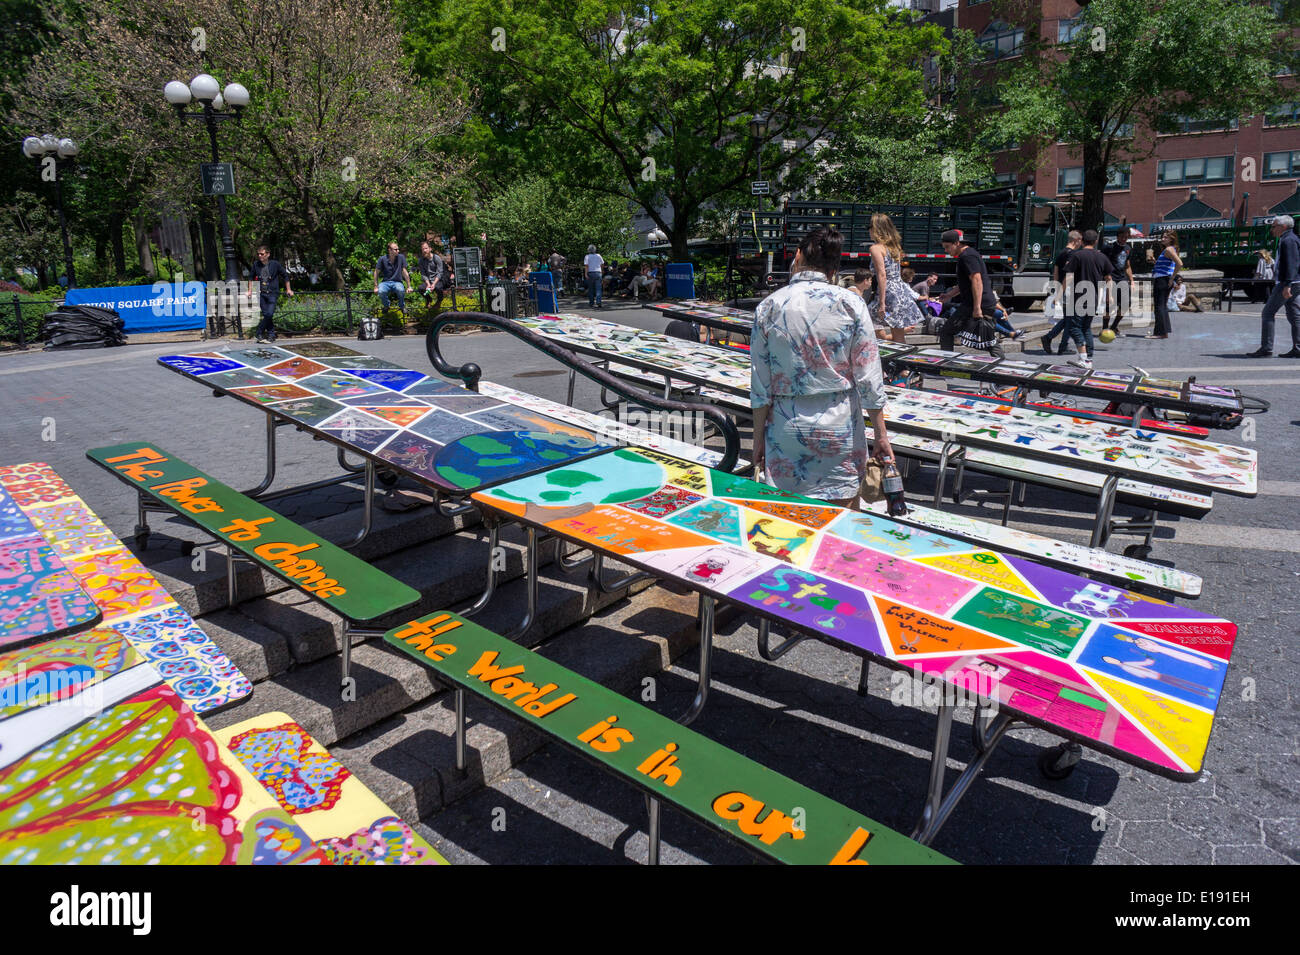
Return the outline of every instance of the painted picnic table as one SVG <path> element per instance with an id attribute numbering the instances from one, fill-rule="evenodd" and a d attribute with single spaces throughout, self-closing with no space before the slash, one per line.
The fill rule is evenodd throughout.
<path id="1" fill-rule="evenodd" d="M 99 609 L 47 540 L 42 535 L 8 490 L 0 485 L 0 649 L 50 637 L 91 625 L 101 617 Z"/>
<path id="2" fill-rule="evenodd" d="M 1029 391 L 1072 395 L 1131 405 L 1138 409 L 1133 423 L 1141 417 L 1141 409 L 1162 409 L 1207 416 L 1216 428 L 1236 428 L 1245 410 L 1239 389 L 1199 384 L 1194 381 L 1153 378 L 1139 373 L 1087 370 L 1076 365 L 1031 362 L 1016 358 L 999 358 L 981 353 L 957 352 L 922 346 L 883 342 L 878 345 L 882 364 L 890 373 L 905 370 L 926 376 L 969 380 L 1017 388 L 1016 404 L 1023 404 Z M 751 336 L 755 312 L 727 307 L 688 302 L 649 306 L 669 316 Z"/>
<path id="3" fill-rule="evenodd" d="M 109 670 L 124 664 L 123 642 L 152 664 L 185 704 L 199 714 L 233 704 L 252 692 L 252 685 L 226 655 L 97 516 L 47 464 L 29 463 L 0 468 L 0 484 L 66 565 L 95 606 L 102 621 L 97 627 L 54 644 L 46 642 L 23 649 L 20 661 L 25 672 L 46 674 L 77 685 L 84 680 L 98 680 L 99 667 L 89 661 L 102 655 Z"/>
<path id="4" fill-rule="evenodd" d="M 697 715 L 707 691 L 713 600 L 724 599 L 766 618 L 895 667 L 936 678 L 955 690 L 995 701 L 994 742 L 1011 719 L 1027 722 L 1172 779 L 1190 779 L 1199 774 L 1237 630 L 1231 622 L 876 515 L 851 511 L 653 452 L 622 449 L 473 494 L 481 506 L 695 590 L 706 599 L 702 623 L 701 688 L 689 717 Z M 945 759 L 952 711 L 942 711 L 935 765 Z M 942 794 L 942 773 L 930 795 L 932 822 Z"/>
<path id="5" fill-rule="evenodd" d="M 1126 478 L 1202 494 L 1220 492 L 1249 497 L 1257 494 L 1257 454 L 1253 450 L 1073 418 L 1052 412 L 992 406 L 958 395 L 887 387 L 886 421 L 893 429 L 954 444 L 1009 452 L 1019 456 L 1102 473 L 1115 480 Z M 662 372 L 667 387 L 677 381 L 714 388 L 748 399 L 750 383 L 750 358 L 726 349 L 686 342 L 582 316 L 564 315 L 519 321 L 578 353 Z"/>
<path id="6" fill-rule="evenodd" d="M 268 413 L 268 422 L 277 417 L 365 458 L 369 469 L 377 462 L 409 474 L 453 495 L 586 456 L 615 446 L 588 431 L 512 403 L 471 391 L 327 341 L 162 356 L 158 364 Z"/>

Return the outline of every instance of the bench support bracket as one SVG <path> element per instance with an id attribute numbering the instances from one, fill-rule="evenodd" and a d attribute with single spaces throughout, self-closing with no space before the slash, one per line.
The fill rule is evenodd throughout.
<path id="1" fill-rule="evenodd" d="M 700 654 L 699 671 L 696 694 L 690 707 L 676 722 L 689 726 L 700 714 L 707 699 L 710 681 L 711 656 L 714 633 L 716 602 L 715 598 L 702 594 L 700 602 Z"/>

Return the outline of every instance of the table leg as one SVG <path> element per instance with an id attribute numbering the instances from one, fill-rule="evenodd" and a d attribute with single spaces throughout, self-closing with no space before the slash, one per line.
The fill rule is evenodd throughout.
<path id="1" fill-rule="evenodd" d="M 964 448 L 955 441 L 947 441 L 943 446 L 939 459 L 933 503 L 937 505 L 941 503 L 950 461 L 955 457 L 964 464 Z"/>
<path id="2" fill-rule="evenodd" d="M 365 471 L 363 515 L 362 529 L 351 539 L 340 546 L 353 547 L 358 545 L 364 541 L 371 531 L 373 523 L 373 510 L 375 491 L 376 466 L 372 459 L 366 459 Z"/>
<path id="3" fill-rule="evenodd" d="M 657 798 L 647 797 L 649 847 L 648 852 L 648 864 L 654 866 L 659 865 L 660 855 L 661 831 L 661 803 Z"/>
<path id="4" fill-rule="evenodd" d="M 574 401 L 576 382 L 576 369 L 572 368 L 569 371 L 567 398 L 567 404 L 570 408 L 574 406 Z"/>
<path id="5" fill-rule="evenodd" d="M 706 702 L 709 689 L 712 645 L 714 633 L 715 609 L 715 598 L 702 594 L 700 618 L 700 658 L 698 682 L 696 695 L 690 707 L 677 721 L 688 726 L 698 717 Z"/>
<path id="6" fill-rule="evenodd" d="M 256 487 L 242 492 L 245 496 L 255 498 L 270 487 L 274 481 L 276 472 L 276 431 L 279 424 L 273 414 L 266 412 L 266 434 L 265 438 L 266 466 L 264 478 Z"/>
<path id="7" fill-rule="evenodd" d="M 791 650 L 795 646 L 809 637 L 805 635 L 795 634 L 787 638 L 777 647 L 773 649 L 769 647 L 770 629 L 770 622 L 766 617 L 759 620 L 757 644 L 760 656 L 769 662 L 777 660 Z"/>
<path id="8" fill-rule="evenodd" d="M 1111 524 L 1117 491 L 1118 475 L 1111 474 L 1107 476 L 1103 483 L 1099 497 L 1097 518 L 1094 524 L 1090 546 L 1096 548 L 1104 545 L 1111 532 Z"/>
<path id="9" fill-rule="evenodd" d="M 968 763 L 945 796 L 944 791 L 947 757 L 956 704 L 945 703 L 940 706 L 926 802 L 911 837 L 922 845 L 929 845 L 956 806 L 977 777 L 1011 723 L 1011 717 L 1004 715 L 996 717 L 982 736 L 987 746 L 975 759 Z"/>
<path id="10" fill-rule="evenodd" d="M 466 726 L 465 703 L 465 691 L 462 687 L 454 690 L 454 698 L 456 718 L 455 755 L 457 770 L 463 774 L 466 770 Z"/>
<path id="11" fill-rule="evenodd" d="M 868 696 L 868 685 L 870 669 L 870 659 L 863 656 L 857 692 L 859 696 L 864 697 Z"/>
<path id="12" fill-rule="evenodd" d="M 525 616 L 518 627 L 503 636 L 510 640 L 517 640 L 523 637 L 531 628 L 535 620 L 537 608 L 538 580 L 538 534 L 535 528 L 529 527 L 526 531 L 527 538 L 525 562 L 526 566 L 527 610 Z"/>
<path id="13" fill-rule="evenodd" d="M 468 608 L 461 612 L 461 616 L 470 617 L 482 611 L 489 603 L 494 593 L 496 586 L 495 556 L 499 545 L 499 539 L 500 521 L 490 512 L 485 512 L 483 518 L 488 528 L 488 564 L 486 584 L 483 592 L 476 602 Z"/>

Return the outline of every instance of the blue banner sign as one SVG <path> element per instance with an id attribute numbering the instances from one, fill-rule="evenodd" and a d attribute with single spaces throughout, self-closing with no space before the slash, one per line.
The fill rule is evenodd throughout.
<path id="1" fill-rule="evenodd" d="M 91 305 L 116 311 L 125 323 L 124 331 L 128 334 L 200 329 L 206 327 L 206 290 L 203 282 L 170 283 L 158 282 L 150 286 L 142 286 L 78 289 L 68 290 L 65 300 L 66 305 Z"/>
<path id="2" fill-rule="evenodd" d="M 694 271 L 693 264 L 689 263 L 667 263 L 666 268 L 666 278 L 665 293 L 667 297 L 681 299 L 695 299 Z"/>

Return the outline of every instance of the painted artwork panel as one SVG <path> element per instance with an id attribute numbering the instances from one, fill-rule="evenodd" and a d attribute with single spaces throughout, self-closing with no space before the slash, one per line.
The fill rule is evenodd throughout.
<path id="1" fill-rule="evenodd" d="M 275 403 L 272 407 L 274 411 L 308 425 L 316 425 L 320 424 L 339 412 L 344 406 L 328 398 L 314 396 Z"/>
<path id="2" fill-rule="evenodd" d="M 240 763 L 271 793 L 279 808 L 287 814 L 292 824 L 317 844 L 330 864 L 446 864 L 446 860 L 399 818 L 300 725 L 283 713 L 271 712 L 216 732 L 217 737 Z"/>
<path id="3" fill-rule="evenodd" d="M 159 362 L 167 365 L 183 373 L 197 376 L 234 370 L 242 367 L 240 362 L 228 358 L 176 355 L 169 355 L 158 358 Z"/>
<path id="4" fill-rule="evenodd" d="M 322 341 L 305 342 L 282 346 L 284 350 L 299 355 L 315 358 L 328 358 L 352 356 L 357 354 L 354 350 L 331 342 Z"/>
<path id="5" fill-rule="evenodd" d="M 224 357 L 254 368 L 260 368 L 280 362 L 290 357 L 291 353 L 281 348 L 273 346 L 259 346 L 254 348 L 231 349 L 221 353 Z"/>
<path id="6" fill-rule="evenodd" d="M 328 367 L 305 357 L 295 357 L 266 367 L 266 372 L 279 378 L 294 381 L 302 379 L 326 370 Z"/>
<path id="7" fill-rule="evenodd" d="M 41 536 L 0 541 L 0 648 L 53 636 L 93 624 L 100 618 L 100 611 L 78 577 L 70 570 Z"/>
<path id="8" fill-rule="evenodd" d="M 1100 673 L 1141 688 L 1149 689 L 1199 707 L 1213 709 L 1220 695 L 1227 673 L 1227 662 L 1148 636 L 1141 636 L 1117 627 L 1101 624 L 1089 637 L 1077 656 L 1077 663 Z"/>
<path id="9" fill-rule="evenodd" d="M 222 371 L 209 374 L 203 376 L 204 382 L 218 388 L 229 389 L 262 385 L 271 385 L 279 383 L 277 378 L 259 371 L 243 368 L 234 370 Z"/>
<path id="10" fill-rule="evenodd" d="M 253 402 L 265 405 L 280 402 L 285 402 L 295 399 L 305 399 L 314 397 L 314 392 L 300 386 L 288 384 L 280 384 L 246 388 L 234 389 L 232 393 Z"/>
<path id="11" fill-rule="evenodd" d="M 422 381 L 426 380 L 427 376 L 420 372 L 403 369 L 363 368 L 344 369 L 356 376 L 396 391 L 402 391 Z"/>
<path id="12" fill-rule="evenodd" d="M 1179 740 L 1191 753 L 1154 741 L 1148 726 L 1163 713 L 1134 691 L 1135 714 L 1097 686 L 1102 677 L 1120 682 L 1120 676 L 1082 665 L 1080 654 L 1097 628 L 1115 624 L 1139 639 L 1145 626 L 1189 628 L 1184 640 L 1207 640 L 1197 655 L 1222 662 L 1230 649 L 1209 642 L 1236 636 L 1232 623 L 1004 554 L 986 544 L 976 544 L 869 513 L 861 514 L 821 502 L 788 498 L 748 481 L 743 499 L 730 496 L 743 480 L 660 455 L 624 448 L 473 494 L 480 505 L 614 556 L 700 592 L 741 604 L 778 623 L 930 673 L 929 660 L 969 659 L 958 670 L 1003 672 L 999 699 L 1013 709 L 1084 742 L 1176 776 L 1195 771 L 1208 740 L 1208 721 L 1184 731 Z M 1104 597 L 1111 607 L 1140 609 L 1147 619 L 1103 616 L 1094 601 Z M 685 508 L 632 510 L 628 502 L 690 500 Z M 698 470 L 703 492 L 682 487 L 677 476 Z M 775 512 L 804 516 L 814 527 L 773 516 Z M 749 532 L 760 519 L 771 540 Z M 1170 708 L 1190 704 L 1165 692 Z M 793 548 L 788 543 L 799 530 L 809 535 Z M 1122 595 L 1112 601 L 1098 586 Z M 1182 646 L 1162 636 L 1161 644 Z"/>
<path id="13" fill-rule="evenodd" d="M 251 683 L 181 607 L 174 605 L 158 611 L 115 624 L 115 629 L 129 640 L 190 708 L 199 714 L 215 711 L 252 693 Z"/>

